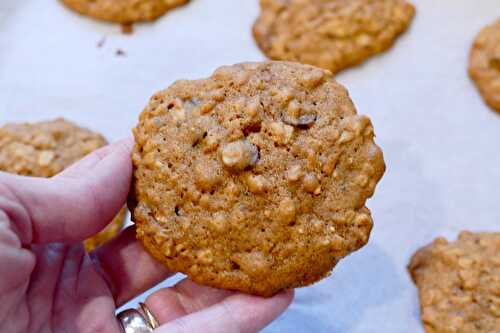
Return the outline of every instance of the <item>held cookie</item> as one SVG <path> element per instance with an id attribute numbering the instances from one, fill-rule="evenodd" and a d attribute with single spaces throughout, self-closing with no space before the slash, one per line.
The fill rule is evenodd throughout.
<path id="1" fill-rule="evenodd" d="M 187 3 L 190 0 L 60 0 L 69 8 L 81 14 L 95 18 L 100 20 L 118 23 L 127 24 L 138 22 L 153 21 L 164 14 L 171 9 Z"/>
<path id="2" fill-rule="evenodd" d="M 487 333 L 500 332 L 500 233 L 479 233 L 461 232 L 457 241 L 449 243 L 443 238 L 436 239 L 432 244 L 417 251 L 413 257 L 408 267 L 412 277 L 419 290 L 422 320 L 427 333 Z"/>
<path id="3" fill-rule="evenodd" d="M 12 124 L 7 124 L 0 128 L 0 171 L 26 176 L 43 177 L 52 177 L 93 151 L 107 144 L 106 140 L 101 135 L 75 125 L 63 119 L 36 123 Z M 114 221 L 98 234 L 85 242 L 86 249 L 90 250 L 95 247 L 114 237 L 122 228 L 127 210 L 123 208 Z"/>
<path id="4" fill-rule="evenodd" d="M 254 25 L 253 30 L 254 37 L 261 50 L 271 59 L 292 61 L 314 65 L 330 70 L 335 73 L 345 68 L 359 64 L 369 57 L 382 52 L 389 48 L 398 36 L 407 29 L 415 13 L 415 7 L 404 0 L 291 0 L 287 1 L 277 0 L 260 0 L 261 13 Z"/>
<path id="5" fill-rule="evenodd" d="M 476 38 L 471 49 L 469 65 L 469 73 L 471 77 L 475 82 L 482 96 L 488 105 L 496 111 L 500 112 L 500 19 L 494 23 L 482 29 Z"/>
<path id="6" fill-rule="evenodd" d="M 265 296 L 270 296 L 284 289 L 309 285 L 328 275 L 339 260 L 367 243 L 372 226 L 370 211 L 364 206 L 385 170 L 382 152 L 373 142 L 374 134 L 370 119 L 358 115 L 347 91 L 333 79 L 330 72 L 312 66 L 282 62 L 265 62 L 241 64 L 219 68 L 210 78 L 193 81 L 178 81 L 167 89 L 154 95 L 140 117 L 139 123 L 134 130 L 136 144 L 133 154 L 134 182 L 130 206 L 137 229 L 137 236 L 152 255 L 173 271 L 183 272 L 198 283 Z"/>

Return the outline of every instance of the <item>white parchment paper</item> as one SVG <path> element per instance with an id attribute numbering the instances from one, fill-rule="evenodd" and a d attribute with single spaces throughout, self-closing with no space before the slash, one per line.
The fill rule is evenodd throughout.
<path id="1" fill-rule="evenodd" d="M 369 245 L 341 262 L 331 277 L 311 287 L 298 290 L 296 300 L 290 309 L 265 331 L 274 332 L 421 332 L 416 291 L 405 270 L 411 253 L 440 234 L 454 239 L 460 230 L 500 230 L 500 116 L 489 110 L 483 103 L 466 73 L 468 51 L 472 40 L 480 28 L 500 15 L 500 2 L 496 0 L 414 0 L 418 13 L 411 28 L 390 51 L 367 62 L 363 66 L 340 73 L 337 80 L 347 86 L 359 111 L 372 117 L 379 143 L 384 151 L 388 170 L 369 206 L 373 212 L 375 227 Z M 136 25 L 134 35 L 124 37 L 117 26 L 100 23 L 73 14 L 54 0 L 0 0 L 0 122 L 41 120 L 62 116 L 105 134 L 111 141 L 127 136 L 151 95 L 179 78 L 198 78 L 208 76 L 217 66 L 244 61 L 264 59 L 251 37 L 250 27 L 258 13 L 258 0 L 193 0 L 191 4 L 174 11 L 152 24 Z M 119 48 L 126 56 L 115 55 Z M 105 38 L 102 48 L 96 45 Z"/>

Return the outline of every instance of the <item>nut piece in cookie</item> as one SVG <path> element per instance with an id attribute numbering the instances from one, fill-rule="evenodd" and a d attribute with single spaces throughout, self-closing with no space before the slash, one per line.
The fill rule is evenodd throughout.
<path id="1" fill-rule="evenodd" d="M 500 112 L 500 20 L 497 20 L 496 22 L 484 28 L 480 31 L 473 44 L 471 49 L 469 61 L 469 74 L 476 84 L 480 93 L 488 105 L 495 110 Z"/>
<path id="2" fill-rule="evenodd" d="M 168 88 L 155 94 L 141 115 L 134 132 L 136 143 L 133 154 L 134 180 L 129 204 L 137 230 L 137 236 L 152 255 L 173 271 L 183 272 L 198 283 L 265 296 L 270 296 L 284 289 L 308 285 L 328 275 L 339 260 L 366 244 L 372 227 L 371 215 L 365 204 L 385 170 L 382 152 L 375 144 L 373 129 L 369 118 L 358 116 L 345 88 L 336 83 L 329 71 L 306 65 L 282 62 L 243 63 L 219 68 L 210 78 L 192 81 L 178 81 Z"/>
<path id="3" fill-rule="evenodd" d="M 0 127 L 0 171 L 26 176 L 41 177 L 52 177 L 93 151 L 107 144 L 105 138 L 99 134 L 89 131 L 63 119 L 35 123 L 9 124 Z M 94 237 L 85 242 L 85 248 L 89 251 L 94 248 L 117 235 L 123 226 L 127 209 L 123 208 L 114 220 L 107 227 Z"/>
<path id="4" fill-rule="evenodd" d="M 271 59 L 292 61 L 314 65 L 327 69 L 335 73 L 343 69 L 361 63 L 371 56 L 382 52 L 390 48 L 400 34 L 408 28 L 415 14 L 415 7 L 405 0 L 312 0 L 308 1 L 300 0 L 260 0 L 261 13 L 253 27 L 253 35 L 260 49 Z"/>
<path id="5" fill-rule="evenodd" d="M 438 238 L 431 244 L 421 249 L 415 253 L 408 267 L 410 273 L 419 290 L 419 294 L 421 310 L 421 318 L 427 333 L 485 333 L 500 332 L 500 233 L 478 233 L 462 232 L 456 241 L 449 242 L 442 238 Z"/>
<path id="6" fill-rule="evenodd" d="M 168 11 L 176 7 L 186 4 L 190 0 L 59 0 L 69 8 L 81 14 L 100 20 L 124 24 L 126 26 L 132 23 L 138 22 L 153 21 L 164 14 Z"/>

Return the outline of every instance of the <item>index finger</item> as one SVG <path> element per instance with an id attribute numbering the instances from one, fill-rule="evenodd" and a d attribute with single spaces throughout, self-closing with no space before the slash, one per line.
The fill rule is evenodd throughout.
<path id="1" fill-rule="evenodd" d="M 288 290 L 269 298 L 263 298 L 249 295 L 237 294 L 228 297 L 219 303 L 202 310 L 180 318 L 163 325 L 154 332 L 159 333 L 189 333 L 193 332 L 216 333 L 224 332 L 227 333 L 253 333 L 258 332 L 279 316 L 289 305 L 293 298 L 293 290 Z"/>

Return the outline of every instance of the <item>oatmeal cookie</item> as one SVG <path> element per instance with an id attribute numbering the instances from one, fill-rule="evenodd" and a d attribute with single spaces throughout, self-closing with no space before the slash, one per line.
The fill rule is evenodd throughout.
<path id="1" fill-rule="evenodd" d="M 253 35 L 260 49 L 271 59 L 293 61 L 314 65 L 330 70 L 335 73 L 345 68 L 359 64 L 369 57 L 382 52 L 391 47 L 398 36 L 408 28 L 415 14 L 415 7 L 404 0 L 260 0 L 261 13 L 253 28 Z"/>
<path id="2" fill-rule="evenodd" d="M 411 260 L 408 268 L 419 290 L 422 320 L 427 333 L 487 333 L 500 332 L 500 233 L 478 233 L 462 232 L 456 241 L 449 242 L 442 238 L 436 239 L 432 244 L 417 251 Z"/>
<path id="3" fill-rule="evenodd" d="M 370 120 L 364 116 L 358 115 L 347 91 L 333 79 L 331 72 L 307 65 L 279 62 L 239 64 L 220 68 L 210 78 L 193 81 L 178 81 L 167 89 L 154 95 L 140 117 L 139 123 L 134 130 L 136 145 L 133 153 L 134 183 L 129 205 L 137 228 L 137 235 L 149 252 L 173 271 L 183 272 L 198 283 L 265 296 L 270 296 L 284 289 L 308 285 L 326 276 L 340 259 L 367 243 L 372 226 L 372 217 L 364 202 L 371 196 L 385 169 L 382 152 L 373 142 L 374 134 Z"/>
<path id="4" fill-rule="evenodd" d="M 497 20 L 496 22 L 482 29 L 474 41 L 470 54 L 469 67 L 469 73 L 471 77 L 475 82 L 482 96 L 488 105 L 496 111 L 500 112 L 500 20 Z"/>
<path id="5" fill-rule="evenodd" d="M 36 123 L 7 124 L 0 128 L 0 171 L 26 176 L 43 177 L 52 177 L 93 151 L 107 144 L 103 136 L 77 126 L 63 119 Z M 113 222 L 97 235 L 85 242 L 86 249 L 90 250 L 115 236 L 123 226 L 127 209 L 123 208 Z"/>
<path id="6" fill-rule="evenodd" d="M 152 21 L 163 15 L 168 11 L 176 7 L 186 4 L 189 0 L 60 0 L 69 8 L 81 14 L 95 18 L 100 20 L 124 24 L 147 21 Z"/>

